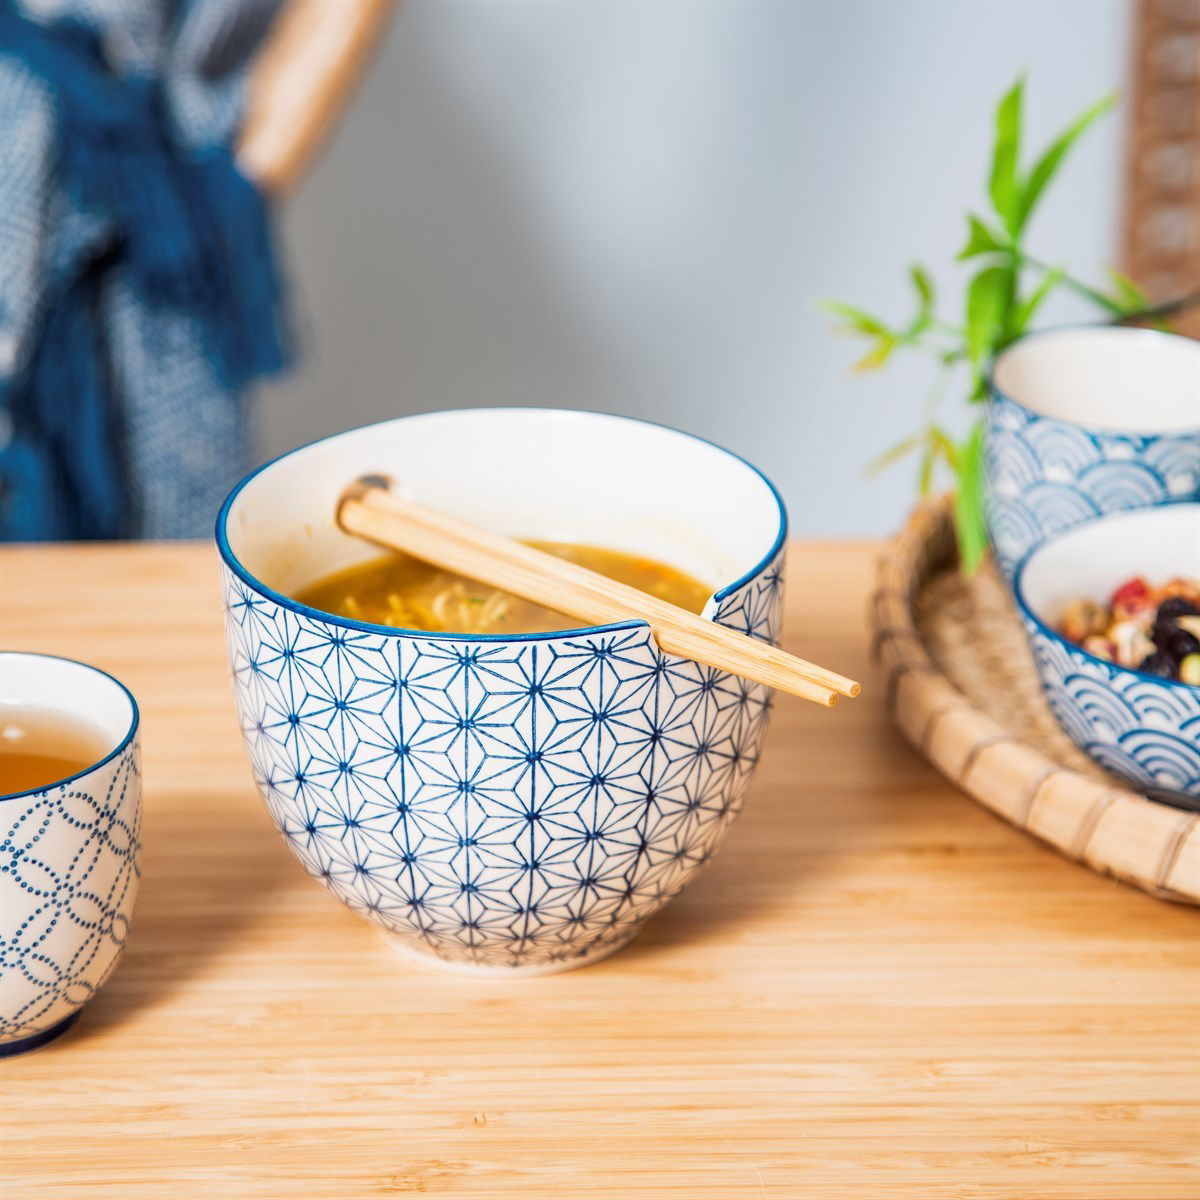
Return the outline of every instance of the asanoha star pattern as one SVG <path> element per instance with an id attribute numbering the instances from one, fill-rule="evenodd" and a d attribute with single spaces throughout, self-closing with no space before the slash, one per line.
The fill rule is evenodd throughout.
<path id="1" fill-rule="evenodd" d="M 473 638 L 379 630 L 326 620 L 266 595 L 224 570 L 226 625 L 237 707 L 256 782 L 274 822 L 306 869 L 354 909 L 417 951 L 457 963 L 501 968 L 565 966 L 598 956 L 630 939 L 647 917 L 686 885 L 714 853 L 742 806 L 768 717 L 769 690 L 718 670 L 662 654 L 643 624 L 537 637 Z M 782 565 L 779 557 L 719 604 L 717 621 L 777 644 L 782 604 Z"/>

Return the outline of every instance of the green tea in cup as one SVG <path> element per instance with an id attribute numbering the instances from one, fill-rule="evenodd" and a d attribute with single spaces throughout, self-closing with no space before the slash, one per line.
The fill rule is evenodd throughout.
<path id="1" fill-rule="evenodd" d="M 84 772 L 105 757 L 112 747 L 101 732 L 75 717 L 20 705 L 0 704 L 0 795 L 11 795 L 43 789 Z"/>

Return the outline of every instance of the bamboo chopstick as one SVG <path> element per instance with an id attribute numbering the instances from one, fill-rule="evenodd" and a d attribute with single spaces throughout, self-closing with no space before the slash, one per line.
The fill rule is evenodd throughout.
<path id="1" fill-rule="evenodd" d="M 605 624 L 629 620 L 646 620 L 659 647 L 665 652 L 706 664 L 832 708 L 840 695 L 854 697 L 860 693 L 859 683 L 592 571 L 516 541 L 405 500 L 372 475 L 353 484 L 339 499 L 336 518 L 342 530 L 392 549 L 406 552 L 440 567 L 480 581 L 591 624 Z"/>

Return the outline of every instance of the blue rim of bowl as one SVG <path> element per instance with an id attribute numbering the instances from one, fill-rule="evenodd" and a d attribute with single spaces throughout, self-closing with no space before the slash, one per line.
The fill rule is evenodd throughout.
<path id="1" fill-rule="evenodd" d="M 98 760 L 80 771 L 44 786 L 12 793 L 0 793 L 0 802 L 41 794 L 75 782 L 103 767 L 121 755 L 129 747 L 136 735 L 140 724 L 140 710 L 135 698 L 129 688 L 113 675 L 93 665 L 70 657 L 33 652 L 0 650 L 0 659 L 7 657 L 18 657 L 63 662 L 83 668 L 103 677 L 116 685 L 124 693 L 130 704 L 132 715 L 130 727 L 114 749 Z"/>
<path id="2" fill-rule="evenodd" d="M 380 625 L 331 614 L 301 603 L 267 586 L 245 568 L 230 548 L 226 534 L 227 519 L 242 490 L 259 475 L 293 455 L 350 434 L 406 420 L 455 413 L 530 413 L 601 418 L 663 430 L 709 446 L 744 466 L 763 482 L 776 504 L 779 524 L 773 543 L 761 560 L 736 580 L 712 593 L 712 599 L 717 605 L 761 574 L 777 556 L 787 538 L 787 513 L 781 494 L 772 481 L 753 463 L 713 441 L 660 422 L 590 410 L 524 406 L 506 406 L 494 408 L 436 410 L 390 418 L 323 437 L 293 448 L 267 461 L 238 481 L 221 505 L 215 524 L 215 539 L 220 556 L 227 567 L 251 589 L 284 608 L 308 618 L 369 634 L 476 642 L 531 642 L 593 635 L 649 627 L 647 622 L 638 620 L 536 633 L 514 634 L 479 634 L 430 631 Z"/>
<path id="3" fill-rule="evenodd" d="M 1200 511 L 1200 501 L 1189 499 L 1167 501 L 1134 509 L 1120 510 L 1098 516 L 1076 524 L 1059 534 L 1043 540 L 1026 552 L 1013 573 L 1011 591 L 1020 616 L 1036 626 L 1039 632 L 1050 640 L 1057 643 L 1073 654 L 1103 667 L 1110 679 L 1117 675 L 1131 675 L 1144 680 L 1169 687 L 1186 689 L 1187 693 L 1194 696 L 1200 694 L 1200 687 L 1179 680 L 1169 679 L 1133 668 L 1125 667 L 1090 653 L 1078 644 L 1071 641 L 1046 624 L 1031 608 L 1025 599 L 1023 587 L 1025 569 L 1037 553 L 1079 529 L 1111 519 L 1183 505 L 1191 505 Z"/>
<path id="4" fill-rule="evenodd" d="M 1028 342 L 1054 334 L 1095 332 L 1116 333 L 1123 337 L 1139 337 L 1146 341 L 1191 342 L 1190 338 L 1169 331 L 1103 324 L 1072 323 L 1035 330 L 1016 339 L 991 357 L 983 374 L 989 394 L 1005 401 L 1033 418 L 1069 426 L 1095 437 L 1139 437 L 1144 439 L 1200 437 L 1200 424 L 1189 428 L 1157 431 L 1139 431 L 1087 425 L 1042 413 L 1000 388 L 995 381 L 995 371 L 1006 355 Z"/>

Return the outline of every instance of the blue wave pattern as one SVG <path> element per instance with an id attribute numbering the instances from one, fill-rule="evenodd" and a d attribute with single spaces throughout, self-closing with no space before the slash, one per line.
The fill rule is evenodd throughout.
<path id="1" fill-rule="evenodd" d="M 0 1043 L 13 1042 L 45 1031 L 70 1015 L 94 996 L 114 968 L 127 938 L 140 878 L 141 811 L 136 742 L 115 759 L 77 781 L 0 803 L 0 895 L 4 937 L 0 942 Z"/>
<path id="2" fill-rule="evenodd" d="M 1100 765 L 1130 781 L 1136 787 L 1200 799 L 1200 689 L 1163 683 L 1100 661 L 1056 637 L 1052 637 L 1027 617 L 1023 618 L 1043 686 L 1054 715 L 1073 741 Z"/>
<path id="3" fill-rule="evenodd" d="M 254 777 L 272 818 L 305 869 L 355 910 L 417 950 L 454 962 L 503 967 L 567 965 L 627 942 L 647 917 L 688 884 L 717 848 L 742 807 L 768 718 L 769 689 L 660 652 L 644 627 L 538 640 L 486 641 L 373 633 L 336 626 L 281 606 L 225 570 L 226 629 L 237 704 Z M 782 560 L 778 560 L 719 604 L 718 622 L 777 644 L 782 610 Z"/>
<path id="4" fill-rule="evenodd" d="M 1200 433 L 1141 437 L 1114 433 L 1092 433 L 1075 425 L 1034 414 L 994 390 L 987 414 L 988 521 L 995 555 L 1008 579 L 1027 552 L 1049 536 L 1058 534 L 1084 521 L 1106 513 L 1139 508 L 1177 500 L 1200 499 Z"/>

